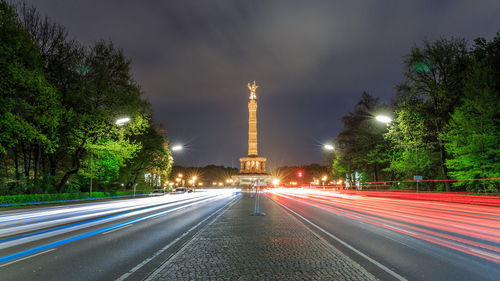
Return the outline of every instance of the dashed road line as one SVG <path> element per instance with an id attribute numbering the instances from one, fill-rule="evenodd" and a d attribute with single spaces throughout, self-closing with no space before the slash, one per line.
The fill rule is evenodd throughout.
<path id="1" fill-rule="evenodd" d="M 54 248 L 41 252 L 28 256 L 15 260 L 12 261 L 4 264 L 1 264 L 0 267 L 3 267 L 17 262 L 21 261 L 37 256 L 56 250 L 56 248 Z"/>
<path id="2" fill-rule="evenodd" d="M 130 224 L 114 229 L 104 232 L 101 234 L 103 235 L 114 232 L 120 230 L 121 230 L 128 227 L 132 226 L 134 224 Z"/>

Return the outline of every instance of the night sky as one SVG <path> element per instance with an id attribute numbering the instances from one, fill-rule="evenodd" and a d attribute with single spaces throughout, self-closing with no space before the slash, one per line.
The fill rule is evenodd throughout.
<path id="1" fill-rule="evenodd" d="M 66 27 L 74 38 L 87 44 L 103 39 L 114 41 L 133 62 L 132 67 L 135 77 L 152 105 L 155 120 L 166 126 L 172 144 L 187 144 L 187 150 L 174 155 L 177 165 L 200 165 L 213 164 L 238 166 L 238 158 L 246 155 L 248 82 L 256 80 L 258 84 L 259 154 L 266 157 L 271 167 L 283 165 L 306 164 L 324 161 L 320 145 L 336 135 L 341 127 L 340 118 L 351 110 L 364 90 L 388 102 L 394 93 L 394 85 L 402 81 L 403 67 L 401 57 L 408 53 L 411 47 L 425 39 L 434 40 L 440 37 L 461 37 L 470 40 L 480 36 L 491 39 L 500 28 L 500 0 L 477 0 L 381 1 L 367 1 L 260 0 L 206 1 L 124 0 L 29 0 L 39 11 Z"/>

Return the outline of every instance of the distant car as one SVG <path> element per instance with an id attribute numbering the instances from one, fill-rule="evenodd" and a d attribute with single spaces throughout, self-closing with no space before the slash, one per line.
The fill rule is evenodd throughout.
<path id="1" fill-rule="evenodd" d="M 167 194 L 165 190 L 163 189 L 157 189 L 153 190 L 150 194 L 149 192 L 149 196 L 162 196 L 166 194 Z"/>
<path id="2" fill-rule="evenodd" d="M 187 188 L 183 187 L 179 187 L 175 189 L 174 192 L 174 193 L 181 194 L 185 193 L 187 192 Z"/>

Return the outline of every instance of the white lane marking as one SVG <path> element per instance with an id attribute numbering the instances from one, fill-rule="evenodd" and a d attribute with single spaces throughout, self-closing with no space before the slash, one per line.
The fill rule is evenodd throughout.
<path id="1" fill-rule="evenodd" d="M 114 229 L 104 232 L 101 234 L 103 235 L 114 232 L 115 231 L 117 231 L 131 226 L 134 224 L 130 224 Z"/>
<path id="2" fill-rule="evenodd" d="M 221 210 L 225 208 L 227 210 L 230 206 L 227 208 L 225 207 L 236 202 L 236 200 L 240 198 L 239 196 L 230 201 L 215 212 L 210 215 L 191 228 L 161 249 L 154 253 L 153 255 L 137 265 L 129 271 L 118 278 L 116 281 L 122 281 L 124 280 L 137 271 L 152 260 L 164 252 L 168 249 L 173 245 L 186 236 L 192 231 L 197 228 L 206 221 L 213 217 L 215 215 Z M 221 216 L 224 212 L 221 212 L 214 220 L 214 221 Z M 156 268 L 155 272 L 158 270 Z"/>
<path id="3" fill-rule="evenodd" d="M 18 259 L 12 261 L 4 264 L 0 265 L 0 267 L 3 267 L 17 262 L 31 258 L 37 256 L 50 252 L 56 250 L 56 248 L 54 248 L 41 252 L 28 256 Z"/>
<path id="4" fill-rule="evenodd" d="M 302 219 L 319 230 L 340 243 L 377 266 L 400 281 L 408 281 L 408 280 L 375 260 L 371 258 L 365 254 L 339 238 L 328 232 L 322 228 L 306 218 L 289 208 L 281 203 L 274 200 L 273 201 L 277 203 L 289 211 Z"/>

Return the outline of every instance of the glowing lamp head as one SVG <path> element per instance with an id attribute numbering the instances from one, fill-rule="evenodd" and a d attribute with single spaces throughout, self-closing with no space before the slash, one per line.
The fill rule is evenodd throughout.
<path id="1" fill-rule="evenodd" d="M 334 150 L 334 146 L 330 144 L 326 144 L 322 147 L 326 150 L 330 150 L 328 151 Z"/>
<path id="2" fill-rule="evenodd" d="M 391 118 L 387 116 L 381 115 L 377 115 L 375 118 L 377 121 L 383 123 L 388 124 L 392 122 L 392 118 Z"/>
<path id="3" fill-rule="evenodd" d="M 172 147 L 172 151 L 179 151 L 183 150 L 183 146 L 181 145 L 176 145 Z"/>
<path id="4" fill-rule="evenodd" d="M 115 121 L 115 123 L 117 126 L 121 126 L 126 124 L 126 123 L 130 122 L 131 119 L 127 117 L 123 118 L 120 118 Z"/>

